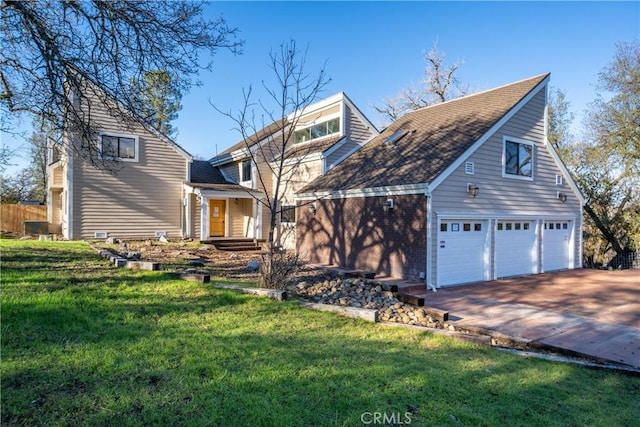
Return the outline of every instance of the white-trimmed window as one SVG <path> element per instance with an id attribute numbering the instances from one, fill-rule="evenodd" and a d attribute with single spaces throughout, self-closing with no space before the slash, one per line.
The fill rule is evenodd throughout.
<path id="1" fill-rule="evenodd" d="M 280 223 L 285 224 L 295 224 L 296 220 L 295 216 L 296 214 L 296 206 L 292 204 L 282 204 L 280 212 Z"/>
<path id="2" fill-rule="evenodd" d="M 513 178 L 532 180 L 534 175 L 534 143 L 516 138 L 505 137 L 503 147 L 503 176 Z"/>
<path id="3" fill-rule="evenodd" d="M 106 133 L 100 133 L 100 152 L 103 159 L 108 159 L 126 161 L 135 162 L 139 161 L 139 139 L 137 136 Z"/>
<path id="4" fill-rule="evenodd" d="M 242 182 L 247 182 L 252 180 L 252 162 L 250 159 L 246 160 L 245 160 L 240 163 L 240 177 Z"/>
<path id="5" fill-rule="evenodd" d="M 294 142 L 298 143 L 310 141 L 314 139 L 320 138 L 340 132 L 340 118 L 337 117 L 296 131 L 294 135 L 295 137 Z"/>

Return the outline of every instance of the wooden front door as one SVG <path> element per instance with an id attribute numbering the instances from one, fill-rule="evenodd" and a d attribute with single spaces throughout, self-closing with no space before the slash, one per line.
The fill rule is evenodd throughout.
<path id="1" fill-rule="evenodd" d="M 210 220 L 210 236 L 215 237 L 223 237 L 225 234 L 225 216 L 226 200 L 209 200 Z"/>

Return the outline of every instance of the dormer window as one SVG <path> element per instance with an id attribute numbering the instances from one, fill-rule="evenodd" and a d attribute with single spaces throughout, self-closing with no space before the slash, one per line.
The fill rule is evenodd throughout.
<path id="1" fill-rule="evenodd" d="M 335 118 L 328 121 L 312 125 L 312 126 L 299 130 L 295 131 L 295 143 L 298 143 L 310 141 L 314 139 L 321 138 L 325 136 L 337 133 L 340 131 L 340 118 Z"/>

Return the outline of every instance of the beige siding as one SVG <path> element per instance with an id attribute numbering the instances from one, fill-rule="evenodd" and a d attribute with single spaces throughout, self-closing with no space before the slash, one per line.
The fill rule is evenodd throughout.
<path id="1" fill-rule="evenodd" d="M 111 236 L 123 238 L 142 238 L 153 237 L 156 231 L 166 231 L 171 239 L 181 236 L 182 194 L 182 183 L 186 178 L 187 160 L 166 143 L 139 125 L 124 126 L 94 106 L 93 114 L 100 131 L 139 136 L 139 162 L 121 162 L 114 166 L 118 169 L 115 173 L 101 172 L 87 162 L 77 157 L 74 159 L 73 182 L 73 239 L 93 239 L 95 232 L 106 232 Z"/>
<path id="2" fill-rule="evenodd" d="M 229 179 L 233 182 L 240 182 L 240 169 L 239 162 L 234 162 L 219 167 L 225 175 L 227 179 Z"/>
<path id="3" fill-rule="evenodd" d="M 346 121 L 345 134 L 348 135 L 351 141 L 358 142 L 360 143 L 365 141 L 374 136 L 374 132 L 372 128 L 370 128 L 368 124 L 362 122 L 351 108 L 345 105 L 346 111 Z"/>
<path id="4" fill-rule="evenodd" d="M 475 215 L 483 215 L 487 218 L 497 218 L 516 215 L 524 218 L 533 219 L 545 217 L 575 217 L 575 235 L 579 236 L 581 232 L 581 216 L 580 203 L 565 181 L 563 185 L 556 185 L 556 178 L 561 172 L 549 151 L 544 144 L 544 120 L 545 94 L 542 90 L 526 105 L 498 130 L 478 149 L 466 160 L 474 163 L 475 173 L 471 175 L 465 174 L 465 162 L 432 192 L 432 255 L 436 257 L 438 244 L 437 237 L 437 222 L 439 217 L 471 212 Z M 531 181 L 502 177 L 503 136 L 521 139 L 534 143 L 534 179 Z M 476 184 L 480 189 L 477 198 L 472 198 L 466 190 L 468 183 Z M 557 198 L 557 190 L 566 193 L 569 197 L 566 203 L 561 203 Z M 432 267 L 432 281 L 437 280 L 435 257 Z M 580 261 L 579 245 L 576 244 L 575 260 Z"/>
<path id="5" fill-rule="evenodd" d="M 326 156 L 325 163 L 329 169 L 336 165 L 338 161 L 343 160 L 345 156 L 352 152 L 355 149 L 362 143 L 374 136 L 374 131 L 367 124 L 362 122 L 352 109 L 345 105 L 346 114 L 345 133 L 348 136 L 345 142 L 341 143 L 339 147 L 332 151 Z"/>
<path id="6" fill-rule="evenodd" d="M 192 230 L 191 228 L 192 233 L 191 237 L 195 239 L 200 239 L 201 221 L 201 205 L 200 198 L 196 196 L 197 195 L 192 193 L 188 196 L 191 198 L 191 218 Z"/>
<path id="7" fill-rule="evenodd" d="M 52 170 L 51 177 L 51 182 L 50 186 L 53 187 L 62 187 L 64 184 L 64 177 L 65 169 L 60 163 L 54 167 L 52 167 L 51 172 Z"/>
<path id="8" fill-rule="evenodd" d="M 322 162 L 318 160 L 296 163 L 294 168 L 288 169 L 286 174 L 283 175 L 283 184 L 281 187 L 281 196 L 280 198 L 281 204 L 295 205 L 295 193 L 305 186 L 311 181 L 322 174 Z M 287 249 L 295 249 L 295 226 L 278 224 L 277 234 L 276 235 L 280 242 L 281 246 Z"/>
<path id="9" fill-rule="evenodd" d="M 310 112 L 311 113 L 301 115 L 298 123 L 300 128 L 305 126 L 305 123 L 309 121 L 318 122 L 318 123 L 323 121 L 325 117 L 339 113 L 341 105 L 337 104 L 329 108 L 321 111 L 320 112 L 316 111 Z"/>

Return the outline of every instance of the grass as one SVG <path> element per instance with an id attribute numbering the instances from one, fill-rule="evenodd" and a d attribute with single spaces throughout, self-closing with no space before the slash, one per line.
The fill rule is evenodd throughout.
<path id="1" fill-rule="evenodd" d="M 414 331 L 392 328 L 321 312 L 310 311 L 296 305 L 215 289 L 205 284 L 175 280 L 159 272 L 137 272 L 114 268 L 81 243 L 2 241 L 1 352 L 1 421 L 3 425 L 96 425 L 345 426 L 374 425 L 374 416 L 388 424 L 435 425 L 633 425 L 640 417 L 640 380 L 633 376 L 505 354 L 487 348 Z"/>

